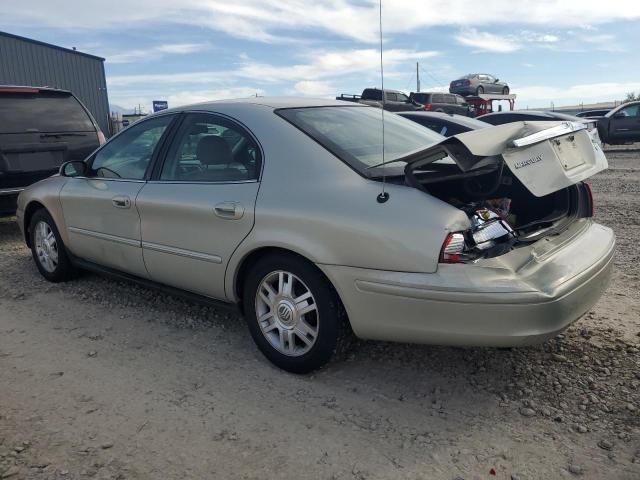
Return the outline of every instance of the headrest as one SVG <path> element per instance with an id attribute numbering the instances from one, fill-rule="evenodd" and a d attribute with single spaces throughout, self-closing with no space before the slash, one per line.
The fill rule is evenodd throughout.
<path id="1" fill-rule="evenodd" d="M 197 158 L 202 165 L 227 165 L 233 162 L 233 155 L 228 143 L 221 137 L 216 135 L 209 135 L 201 138 L 199 141 L 197 148 Z"/>

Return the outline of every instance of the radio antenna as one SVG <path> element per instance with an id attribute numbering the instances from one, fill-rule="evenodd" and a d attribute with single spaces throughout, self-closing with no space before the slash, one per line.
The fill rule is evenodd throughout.
<path id="1" fill-rule="evenodd" d="M 382 0 L 379 0 L 379 25 L 380 47 L 380 62 L 381 84 L 382 112 L 382 178 L 382 192 L 377 197 L 377 201 L 380 203 L 385 203 L 389 198 L 389 193 L 385 191 L 386 177 L 385 152 L 385 125 L 384 121 L 385 105 L 384 79 L 383 56 L 383 43 L 382 20 Z"/>

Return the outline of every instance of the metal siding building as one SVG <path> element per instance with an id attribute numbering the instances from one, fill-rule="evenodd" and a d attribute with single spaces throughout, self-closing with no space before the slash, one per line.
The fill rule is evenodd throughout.
<path id="1" fill-rule="evenodd" d="M 0 31 L 0 85 L 14 85 L 40 87 L 48 86 L 71 91 L 89 110 L 106 136 L 109 136 L 109 108 L 103 58 L 7 33 Z"/>

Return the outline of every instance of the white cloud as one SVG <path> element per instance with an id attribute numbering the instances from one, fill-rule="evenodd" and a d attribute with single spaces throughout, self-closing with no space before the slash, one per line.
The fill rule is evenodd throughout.
<path id="1" fill-rule="evenodd" d="M 254 82 L 261 83 L 319 81 L 330 77 L 334 78 L 355 73 L 379 72 L 379 51 L 372 49 L 355 49 L 336 51 L 312 51 L 304 56 L 306 62 L 290 65 L 276 65 L 264 63 L 256 63 L 244 54 L 240 56 L 241 63 L 236 70 L 195 72 L 164 74 L 141 74 L 108 76 L 107 81 L 109 87 L 123 87 L 148 84 L 157 85 L 201 84 L 227 82 L 234 79 L 250 79 Z M 404 63 L 427 59 L 436 56 L 438 52 L 398 49 L 385 50 L 384 60 L 389 76 L 393 76 L 393 70 Z"/>
<path id="2" fill-rule="evenodd" d="M 107 77 L 107 83 L 109 87 L 125 87 L 133 85 L 156 85 L 160 84 L 164 85 L 181 84 L 199 84 L 218 83 L 229 79 L 229 74 L 226 72 L 189 72 L 187 73 L 153 74 L 115 75 Z"/>
<path id="3" fill-rule="evenodd" d="M 106 61 L 109 63 L 119 64 L 124 63 L 132 63 L 147 60 L 154 60 L 162 57 L 166 55 L 182 55 L 199 52 L 205 50 L 209 47 L 207 44 L 198 44 L 190 43 L 188 44 L 168 44 L 146 49 L 137 49 L 111 55 L 106 55 Z"/>
<path id="4" fill-rule="evenodd" d="M 375 49 L 356 49 L 352 50 L 330 51 L 313 51 L 304 56 L 308 62 L 285 66 L 260 63 L 254 63 L 245 57 L 242 66 L 234 73 L 239 76 L 269 82 L 274 82 L 290 80 L 316 80 L 328 77 L 333 77 L 362 72 L 372 72 L 379 71 L 380 59 L 380 52 Z M 405 62 L 427 59 L 436 56 L 439 52 L 429 51 L 418 51 L 402 49 L 391 49 L 384 52 L 384 60 L 385 68 L 393 68 Z"/>
<path id="5" fill-rule="evenodd" d="M 544 46 L 553 45 L 561 39 L 557 35 L 527 30 L 522 30 L 516 34 L 500 35 L 489 32 L 478 31 L 476 28 L 469 28 L 458 33 L 455 37 L 458 43 L 466 46 L 473 47 L 473 52 L 483 52 L 510 53 L 521 49 L 528 45 L 540 45 Z"/>
<path id="6" fill-rule="evenodd" d="M 378 38 L 378 0 L 287 0 L 181 0 L 110 0 L 106 9 L 103 2 L 84 0 L 66 0 L 63 8 L 49 0 L 31 0 L 27 2 L 4 2 L 2 20 L 5 25 L 43 25 L 56 28 L 111 29 L 137 25 L 141 23 L 158 25 L 170 23 L 202 26 L 237 37 L 269 42 L 280 41 L 295 28 L 298 37 L 307 36 L 310 30 L 320 31 L 365 42 L 376 42 Z M 441 0 L 395 0 L 383 4 L 383 27 L 386 34 L 415 31 L 425 27 L 450 25 L 471 27 L 484 24 L 523 24 L 527 25 L 581 28 L 621 20 L 632 20 L 640 18 L 640 2 L 625 0 L 611 0 L 604 2 L 577 0 L 538 0 L 534 2 L 510 2 L 506 8 L 504 0 L 484 0 L 479 8 L 477 0 L 459 0 L 447 3 L 444 9 Z M 414 12 L 429 12 L 420 15 Z"/>
<path id="7" fill-rule="evenodd" d="M 501 53 L 506 53 L 513 52 L 520 49 L 521 45 L 510 37 L 497 35 L 492 33 L 479 31 L 474 28 L 472 28 L 459 33 L 455 37 L 457 42 L 463 45 L 471 47 L 476 51 L 485 51 Z"/>
<path id="8" fill-rule="evenodd" d="M 324 81 L 318 81 L 306 80 L 296 83 L 294 86 L 296 93 L 307 96 L 323 97 L 330 96 L 335 96 L 336 88 L 330 82 Z"/>
<path id="9" fill-rule="evenodd" d="M 149 92 L 126 92 L 111 94 L 110 99 L 111 103 L 127 109 L 137 108 L 140 103 L 145 111 L 145 108 L 150 111 L 153 100 L 167 100 L 170 108 L 198 103 L 226 99 L 251 97 L 256 95 L 263 95 L 264 91 L 259 88 L 240 86 L 207 90 L 180 90 L 164 96 L 156 96 L 150 95 Z"/>
<path id="10" fill-rule="evenodd" d="M 640 91 L 640 81 L 634 82 L 608 82 L 589 84 L 581 84 L 563 87 L 547 86 L 512 86 L 512 92 L 517 94 L 516 108 L 526 108 L 526 106 L 548 106 L 553 101 L 557 107 L 564 104 L 610 101 L 623 98 L 629 92 L 636 91 Z"/>

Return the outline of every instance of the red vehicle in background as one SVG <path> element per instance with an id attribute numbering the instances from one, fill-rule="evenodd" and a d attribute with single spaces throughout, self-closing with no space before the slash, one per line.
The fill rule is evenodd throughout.
<path id="1" fill-rule="evenodd" d="M 507 101 L 509 105 L 509 110 L 513 112 L 515 103 L 516 95 L 512 94 L 503 95 L 501 94 L 481 94 L 477 95 L 464 97 L 470 107 L 470 111 L 469 116 L 476 117 L 489 113 L 502 110 L 501 105 L 499 106 L 498 110 L 494 110 L 493 105 L 493 101 Z"/>

